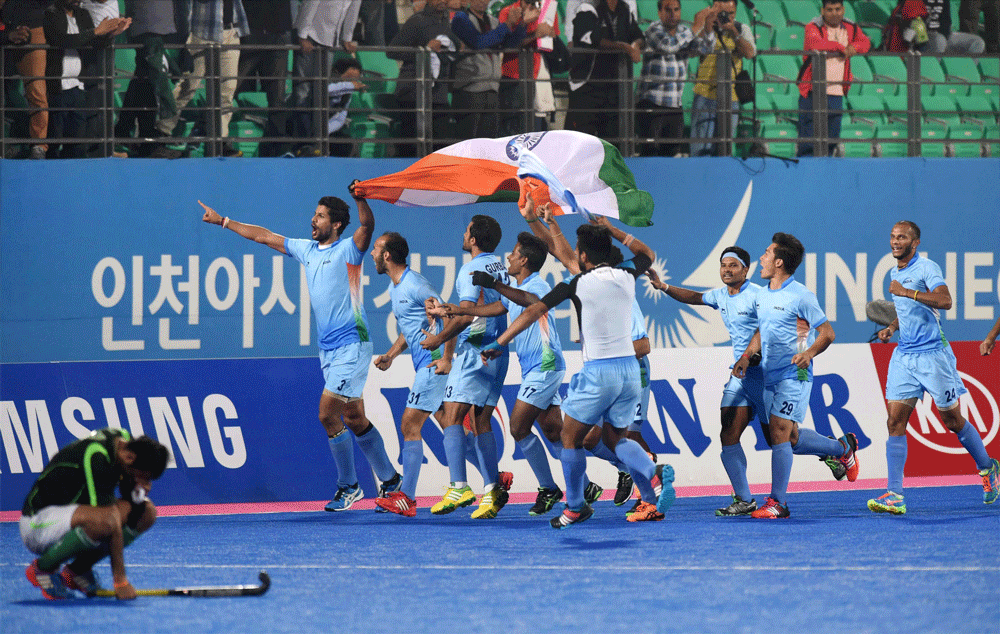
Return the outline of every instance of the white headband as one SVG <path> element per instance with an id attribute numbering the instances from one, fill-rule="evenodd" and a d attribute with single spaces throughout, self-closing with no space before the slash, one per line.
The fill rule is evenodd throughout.
<path id="1" fill-rule="evenodd" d="M 736 259 L 745 267 L 749 266 L 747 262 L 739 255 L 736 253 L 731 251 L 727 251 L 722 255 L 722 259 L 729 257 Z"/>

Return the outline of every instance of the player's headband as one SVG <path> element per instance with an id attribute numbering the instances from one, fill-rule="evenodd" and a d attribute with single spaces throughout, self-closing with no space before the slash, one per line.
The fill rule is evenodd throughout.
<path id="1" fill-rule="evenodd" d="M 731 251 L 727 251 L 722 255 L 722 259 L 729 257 L 736 259 L 745 267 L 748 267 L 749 265 L 741 256 L 736 253 Z"/>

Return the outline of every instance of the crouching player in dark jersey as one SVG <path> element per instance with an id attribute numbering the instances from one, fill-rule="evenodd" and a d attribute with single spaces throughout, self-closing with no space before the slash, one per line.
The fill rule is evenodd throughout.
<path id="1" fill-rule="evenodd" d="M 25 500 L 20 521 L 20 532 L 24 545 L 38 556 L 26 570 L 26 576 L 49 600 L 74 598 L 73 589 L 92 597 L 101 587 L 92 566 L 109 555 L 115 595 L 119 599 L 134 599 L 138 595 L 126 576 L 123 551 L 137 536 L 150 528 L 156 519 L 156 509 L 147 497 L 152 481 L 161 477 L 170 457 L 166 446 L 146 436 L 134 440 L 126 430 L 107 428 L 69 444 L 55 455 L 32 487 Z M 115 497 L 115 488 L 120 489 L 121 499 Z M 58 570 L 61 564 L 72 559 L 71 563 Z"/>

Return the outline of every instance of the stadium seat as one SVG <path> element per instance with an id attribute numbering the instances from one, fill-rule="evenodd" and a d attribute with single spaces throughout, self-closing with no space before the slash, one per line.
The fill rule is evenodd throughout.
<path id="1" fill-rule="evenodd" d="M 363 81 L 371 93 L 393 93 L 396 87 L 395 80 L 399 74 L 399 63 L 395 60 L 389 59 L 383 51 L 357 51 L 357 58 L 363 69 Z"/>
<path id="2" fill-rule="evenodd" d="M 803 50 L 804 36 L 804 27 L 800 26 L 787 26 L 784 28 L 779 28 L 775 31 L 773 48 L 785 51 L 799 51 Z"/>
<path id="3" fill-rule="evenodd" d="M 637 0 L 637 7 L 640 21 L 653 22 L 659 20 L 658 9 L 658 0 Z M 644 23 L 640 25 L 644 29 L 647 24 Z"/>
<path id="4" fill-rule="evenodd" d="M 857 23 L 857 19 L 853 4 L 849 2 L 845 2 L 843 5 L 844 9 L 844 18 L 850 22 Z"/>
<path id="5" fill-rule="evenodd" d="M 948 88 L 945 84 L 946 80 L 939 58 L 927 56 L 920 57 L 920 83 L 922 95 L 930 95 L 937 94 L 941 92 L 947 92 Z"/>
<path id="6" fill-rule="evenodd" d="M 882 37 L 881 28 L 875 27 L 862 27 L 862 30 L 869 39 L 871 44 L 871 50 L 875 50 L 880 45 Z"/>
<path id="7" fill-rule="evenodd" d="M 874 81 L 872 70 L 866 59 L 859 55 L 851 58 L 851 72 L 854 77 L 851 90 L 853 92 L 860 91 L 860 87 L 866 84 Z"/>
<path id="8" fill-rule="evenodd" d="M 888 21 L 889 13 L 879 3 L 868 1 L 855 2 L 853 6 L 855 14 L 855 21 L 864 27 L 865 26 L 877 27 L 879 29 Z"/>
<path id="9" fill-rule="evenodd" d="M 868 60 L 877 81 L 879 76 L 890 80 L 899 84 L 905 85 L 907 78 L 907 74 L 905 65 L 901 58 L 893 55 L 894 56 L 869 56 Z"/>
<path id="10" fill-rule="evenodd" d="M 762 126 L 761 136 L 765 138 L 764 145 L 767 152 L 776 156 L 789 157 L 794 157 L 796 153 L 798 131 L 796 125 L 789 123 L 769 123 Z"/>
<path id="11" fill-rule="evenodd" d="M 983 135 L 983 142 L 987 150 L 988 156 L 995 157 L 1000 157 L 1000 125 L 996 124 L 990 124 L 985 127 Z"/>
<path id="12" fill-rule="evenodd" d="M 951 83 L 948 87 L 948 92 L 955 96 L 969 93 L 969 85 L 980 83 L 981 75 L 974 59 L 970 57 L 946 57 L 941 59 L 946 78 Z"/>
<path id="13" fill-rule="evenodd" d="M 875 134 L 875 127 L 869 123 L 859 122 L 844 122 L 842 126 L 840 147 L 842 154 L 845 158 L 870 158 L 873 154 L 873 147 L 872 140 Z"/>
<path id="14" fill-rule="evenodd" d="M 235 148 L 243 152 L 243 157 L 254 157 L 258 156 L 259 141 L 255 140 L 263 136 L 263 128 L 255 123 L 250 121 L 243 120 L 230 122 L 230 136 Z"/>
<path id="15" fill-rule="evenodd" d="M 982 156 L 982 143 L 984 128 L 978 124 L 970 123 L 963 123 L 950 126 L 948 136 L 951 148 L 951 155 L 956 157 L 975 158 Z"/>
<path id="16" fill-rule="evenodd" d="M 922 125 L 921 132 L 921 157 L 941 158 L 947 156 L 945 142 L 948 136 L 948 126 L 944 124 L 930 123 L 925 121 Z"/>
<path id="17" fill-rule="evenodd" d="M 989 109 L 996 115 L 1000 114 L 1000 90 L 996 84 L 983 83 L 970 86 L 970 97 L 977 97 L 989 104 Z"/>
<path id="18" fill-rule="evenodd" d="M 810 21 L 819 16 L 820 12 L 815 3 L 811 2 L 795 1 L 782 3 L 785 13 L 788 26 L 798 26 L 800 30 Z"/>
<path id="19" fill-rule="evenodd" d="M 987 95 L 974 93 L 969 95 L 955 97 L 958 108 L 961 112 L 963 120 L 970 119 L 974 119 L 986 124 L 995 123 L 996 109 L 995 104 L 991 101 Z"/>
<path id="20" fill-rule="evenodd" d="M 777 93 L 769 95 L 771 102 L 771 106 L 777 120 L 780 121 L 798 122 L 798 108 L 799 92 L 794 87 L 789 93 L 783 94 Z"/>
<path id="21" fill-rule="evenodd" d="M 774 41 L 775 29 L 764 22 L 757 21 L 753 26 L 753 30 L 755 38 L 755 44 L 758 51 L 765 50 L 771 50 L 774 46 Z"/>
<path id="22" fill-rule="evenodd" d="M 931 119 L 941 121 L 950 126 L 961 122 L 961 115 L 953 97 L 949 94 L 945 92 L 935 95 L 926 95 L 921 97 L 921 103 L 925 120 Z"/>
<path id="23" fill-rule="evenodd" d="M 877 156 L 886 157 L 905 157 L 908 155 L 907 142 L 907 128 L 905 123 L 884 123 L 876 126 L 876 139 L 884 139 L 875 141 L 876 153 Z"/>
<path id="24" fill-rule="evenodd" d="M 853 93 L 849 93 L 845 98 L 845 104 L 846 108 L 850 113 L 850 120 L 855 121 L 859 120 L 875 124 L 880 124 L 886 122 L 887 118 L 884 101 L 879 95 L 869 95 Z"/>
<path id="25" fill-rule="evenodd" d="M 777 0 L 758 0 L 755 4 L 758 14 L 758 20 L 767 23 L 774 29 L 786 28 L 787 24 L 786 17 L 782 8 L 782 3 Z"/>
<path id="26" fill-rule="evenodd" d="M 692 23 L 696 14 L 703 9 L 711 5 L 711 0 L 683 0 L 681 3 L 681 20 L 689 23 Z"/>
<path id="27" fill-rule="evenodd" d="M 794 85 L 794 83 L 797 79 L 800 67 L 800 57 L 789 55 L 766 55 L 758 58 L 762 68 L 767 75 L 786 80 Z"/>
<path id="28" fill-rule="evenodd" d="M 1000 81 L 1000 58 L 993 56 L 995 57 L 979 57 L 979 70 L 984 81 L 988 79 L 994 81 L 994 83 Z"/>

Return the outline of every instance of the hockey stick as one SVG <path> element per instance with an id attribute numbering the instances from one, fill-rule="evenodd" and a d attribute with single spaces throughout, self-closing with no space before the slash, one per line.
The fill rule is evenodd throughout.
<path id="1" fill-rule="evenodd" d="M 269 589 L 271 581 L 269 575 L 262 570 L 259 574 L 260 585 L 213 586 L 166 589 L 145 589 L 137 590 L 137 596 L 176 596 L 199 597 L 221 597 L 254 596 L 262 595 Z M 115 597 L 114 591 L 102 589 L 97 591 L 96 596 L 101 597 Z"/>

